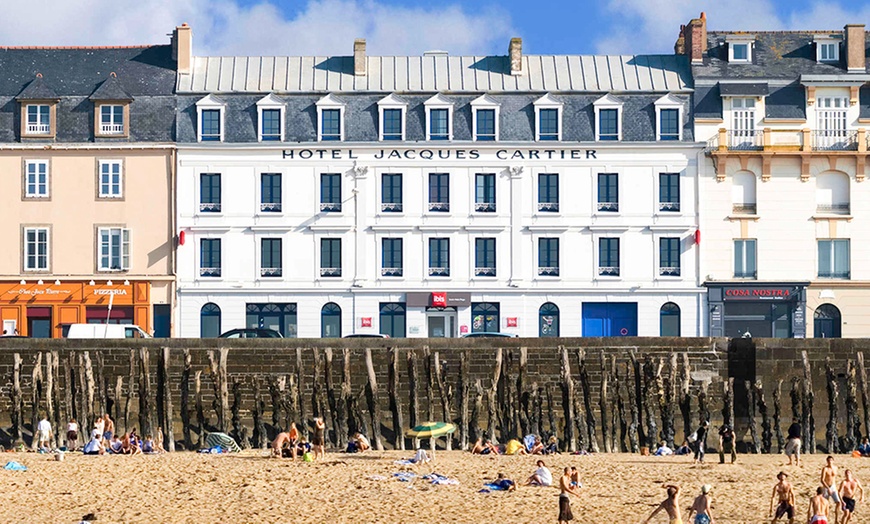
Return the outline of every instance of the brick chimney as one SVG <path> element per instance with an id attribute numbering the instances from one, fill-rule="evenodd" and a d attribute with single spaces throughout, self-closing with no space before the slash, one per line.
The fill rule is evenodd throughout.
<path id="1" fill-rule="evenodd" d="M 846 63 L 848 73 L 864 73 L 866 70 L 866 58 L 865 51 L 866 47 L 865 36 L 865 24 L 849 24 L 844 27 L 845 39 Z"/>
<path id="2" fill-rule="evenodd" d="M 354 58 L 354 74 L 357 76 L 364 76 L 367 74 L 366 61 L 366 40 L 358 37 L 354 42 L 353 56 Z"/>
<path id="3" fill-rule="evenodd" d="M 678 38 L 674 45 L 674 53 L 677 55 L 686 55 L 685 48 L 685 30 L 686 26 L 681 24 Z"/>
<path id="4" fill-rule="evenodd" d="M 684 46 L 684 54 L 688 56 L 692 63 L 699 63 L 703 61 L 704 54 L 707 49 L 707 39 L 706 16 L 703 11 L 699 18 L 691 20 L 685 27 L 683 32 Z"/>
<path id="5" fill-rule="evenodd" d="M 173 30 L 171 41 L 172 47 L 172 58 L 177 61 L 177 73 L 189 73 L 191 69 L 193 55 L 192 54 L 192 32 L 191 28 L 186 22 L 177 27 Z"/>
<path id="6" fill-rule="evenodd" d="M 522 75 L 524 74 L 522 66 L 522 39 L 518 37 L 515 37 L 510 40 L 508 52 L 510 63 L 510 71 L 511 75 Z"/>

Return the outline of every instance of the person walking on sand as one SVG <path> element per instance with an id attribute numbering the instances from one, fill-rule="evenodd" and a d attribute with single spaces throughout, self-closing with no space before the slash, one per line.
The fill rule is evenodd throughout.
<path id="1" fill-rule="evenodd" d="M 793 524 L 795 512 L 795 499 L 792 485 L 787 479 L 788 475 L 781 471 L 777 476 L 778 482 L 773 489 L 770 506 L 769 516 L 773 516 L 772 524 L 776 522 L 784 516 L 788 516 L 788 523 Z M 774 514 L 774 500 L 779 501 Z"/>
<path id="2" fill-rule="evenodd" d="M 569 467 L 565 467 L 563 474 L 560 478 L 559 484 L 560 488 L 559 505 L 559 511 L 558 520 L 559 524 L 567 523 L 574 519 L 570 504 L 569 493 L 580 497 L 579 487 L 573 483 L 571 471 Z"/>
<path id="3" fill-rule="evenodd" d="M 829 505 L 823 494 L 825 488 L 818 487 L 816 491 L 816 495 L 812 496 L 808 505 L 807 520 L 807 524 L 828 524 L 828 513 Z"/>
<path id="4" fill-rule="evenodd" d="M 787 434 L 787 440 L 785 448 L 785 453 L 789 460 L 789 465 L 791 465 L 794 457 L 796 467 L 800 467 L 800 455 L 802 443 L 800 438 L 801 436 L 802 429 L 797 419 L 793 419 L 793 423 L 789 426 Z"/>
<path id="5" fill-rule="evenodd" d="M 43 450 L 51 450 L 51 444 L 52 430 L 51 425 L 44 413 L 42 419 L 38 422 L 37 429 L 37 448 Z"/>
<path id="6" fill-rule="evenodd" d="M 659 504 L 656 508 L 644 522 L 644 524 L 648 523 L 656 515 L 664 509 L 669 518 L 669 524 L 682 524 L 681 512 L 679 502 L 680 487 L 672 484 L 666 484 L 661 487 L 667 490 L 667 498 Z"/>
<path id="7" fill-rule="evenodd" d="M 820 482 L 824 497 L 831 500 L 834 504 L 835 519 L 833 523 L 837 524 L 839 520 L 839 508 L 841 501 L 837 491 L 836 482 L 837 468 L 833 463 L 834 459 L 830 455 L 826 457 L 826 464 L 822 469 L 820 477 Z"/>
<path id="8" fill-rule="evenodd" d="M 695 434 L 695 447 L 693 463 L 703 463 L 704 461 L 705 447 L 708 423 L 705 419 L 696 431 Z"/>
<path id="9" fill-rule="evenodd" d="M 694 524 L 714 524 L 711 505 L 712 501 L 711 497 L 709 494 L 712 489 L 712 485 L 706 484 L 701 487 L 701 493 L 694 501 L 687 516 L 687 520 L 691 521 L 692 514 L 695 514 Z"/>
<path id="10" fill-rule="evenodd" d="M 736 453 L 735 436 L 733 428 L 728 424 L 723 424 L 719 431 L 719 450 L 720 464 L 725 464 L 725 453 L 730 453 L 731 457 L 731 464 L 735 463 L 737 457 Z"/>
<path id="11" fill-rule="evenodd" d="M 325 457 L 325 424 L 323 418 L 318 417 L 314 419 L 315 427 L 314 437 L 312 439 L 312 446 L 315 459 Z"/>
<path id="12" fill-rule="evenodd" d="M 850 469 L 844 471 L 845 478 L 840 484 L 839 489 L 843 504 L 843 519 L 840 524 L 849 524 L 851 518 L 854 513 L 856 505 L 856 492 L 860 492 L 860 501 L 863 502 L 864 494 L 863 488 L 859 481 L 853 475 Z"/>

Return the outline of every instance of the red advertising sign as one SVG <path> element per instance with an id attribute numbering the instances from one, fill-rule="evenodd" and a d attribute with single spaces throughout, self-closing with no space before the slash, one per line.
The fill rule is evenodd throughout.
<path id="1" fill-rule="evenodd" d="M 362 328 L 368 327 L 372 327 L 372 317 L 361 317 L 360 322 L 360 327 L 364 327 Z"/>
<path id="2" fill-rule="evenodd" d="M 507 317 L 506 322 L 506 327 L 510 328 L 514 328 L 518 327 L 518 318 L 516 317 Z"/>
<path id="3" fill-rule="evenodd" d="M 432 292 L 431 297 L 431 303 L 433 307 L 447 307 L 447 292 Z"/>
<path id="4" fill-rule="evenodd" d="M 461 325 L 460 328 L 460 332 L 461 334 L 465 334 L 468 333 L 469 330 L 467 325 Z"/>

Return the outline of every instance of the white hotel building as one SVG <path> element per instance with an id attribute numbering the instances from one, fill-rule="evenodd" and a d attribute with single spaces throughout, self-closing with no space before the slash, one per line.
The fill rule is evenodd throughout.
<path id="1" fill-rule="evenodd" d="M 697 162 L 704 146 L 695 142 L 691 122 L 691 85 L 688 61 L 684 56 L 522 56 L 520 39 L 513 39 L 507 56 L 449 56 L 441 52 L 409 57 L 366 57 L 364 41 L 356 41 L 353 57 L 192 57 L 179 59 L 177 215 L 179 228 L 177 336 L 212 336 L 235 327 L 259 326 L 277 329 L 286 337 L 333 337 L 356 333 L 383 333 L 395 337 L 454 337 L 476 331 L 500 331 L 526 336 L 704 335 L 706 295 L 698 276 Z"/>

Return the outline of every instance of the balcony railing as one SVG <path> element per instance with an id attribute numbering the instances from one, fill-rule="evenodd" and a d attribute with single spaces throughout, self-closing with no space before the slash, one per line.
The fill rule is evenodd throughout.
<path id="1" fill-rule="evenodd" d="M 753 150 L 762 149 L 763 145 L 763 133 L 758 130 L 733 130 L 728 132 L 727 137 L 728 145 L 728 149 L 739 150 Z"/>
<path id="2" fill-rule="evenodd" d="M 680 212 L 680 202 L 659 202 L 659 211 L 670 212 Z"/>
<path id="3" fill-rule="evenodd" d="M 106 135 L 119 135 L 123 134 L 124 130 L 124 124 L 101 124 L 100 129 L 101 134 Z"/>
<path id="4" fill-rule="evenodd" d="M 205 277 L 221 277 L 221 267 L 216 268 L 212 268 L 200 267 L 200 276 Z"/>
<path id="5" fill-rule="evenodd" d="M 707 141 L 706 153 L 719 150 L 740 151 L 783 150 L 808 152 L 815 151 L 865 151 L 870 149 L 870 134 L 866 133 L 864 129 L 853 130 L 795 129 L 777 129 L 765 128 L 760 130 L 742 131 L 730 131 L 722 129 Z"/>
<path id="6" fill-rule="evenodd" d="M 659 267 L 659 276 L 680 276 L 681 272 L 681 267 Z"/>
<path id="7" fill-rule="evenodd" d="M 757 203 L 745 203 L 743 204 L 733 204 L 732 209 L 732 213 L 738 215 L 753 215 L 757 214 Z"/>
<path id="8" fill-rule="evenodd" d="M 560 272 L 560 267 L 538 267 L 538 276 L 559 276 Z"/>
<path id="9" fill-rule="evenodd" d="M 399 267 L 385 267 L 381 269 L 381 275 L 391 277 L 399 277 L 403 275 L 403 268 Z"/>
<path id="10" fill-rule="evenodd" d="M 200 212 L 207 212 L 214 213 L 221 212 L 221 203 L 200 203 Z"/>
<path id="11" fill-rule="evenodd" d="M 496 212 L 496 206 L 495 202 L 476 202 L 473 209 L 477 212 Z"/>
<path id="12" fill-rule="evenodd" d="M 430 212 L 449 212 L 450 208 L 449 202 L 430 202 L 428 208 Z"/>
<path id="13" fill-rule="evenodd" d="M 282 212 L 282 203 L 260 203 L 260 212 Z"/>
<path id="14" fill-rule="evenodd" d="M 281 277 L 283 273 L 282 268 L 260 268 L 260 277 Z"/>
<path id="15" fill-rule="evenodd" d="M 744 271 L 735 271 L 734 278 L 754 279 L 757 278 L 757 272 L 754 270 L 746 270 Z"/>
<path id="16" fill-rule="evenodd" d="M 843 279 L 847 280 L 850 279 L 850 271 L 848 270 L 843 271 L 825 270 L 820 269 L 818 273 L 818 278 Z"/>
<path id="17" fill-rule="evenodd" d="M 839 203 L 837 204 L 817 204 L 817 213 L 822 214 L 845 215 L 850 214 L 850 203 Z"/>
<path id="18" fill-rule="evenodd" d="M 28 134 L 41 135 L 46 135 L 50 134 L 50 124 L 27 124 L 26 130 Z"/>
<path id="19" fill-rule="evenodd" d="M 481 276 L 492 277 L 496 276 L 496 268 L 492 267 L 475 267 L 474 272 L 474 276 Z"/>
<path id="20" fill-rule="evenodd" d="M 320 205 L 321 212 L 341 212 L 342 208 L 342 203 L 326 203 L 322 202 Z"/>
<path id="21" fill-rule="evenodd" d="M 320 277 L 340 277 L 342 273 L 341 268 L 320 268 Z"/>
<path id="22" fill-rule="evenodd" d="M 617 266 L 599 266 L 598 271 L 599 276 L 619 276 L 620 272 L 620 268 Z"/>
<path id="23" fill-rule="evenodd" d="M 840 150 L 844 151 L 857 150 L 858 148 L 857 131 L 841 130 L 815 130 L 811 132 L 813 150 L 830 150 L 835 151 Z"/>
<path id="24" fill-rule="evenodd" d="M 441 276 L 445 277 L 450 276 L 450 267 L 429 267 L 428 272 L 429 276 Z"/>
<path id="25" fill-rule="evenodd" d="M 538 212 L 559 212 L 559 202 L 538 202 Z"/>
<path id="26" fill-rule="evenodd" d="M 381 203 L 381 212 L 402 212 L 403 208 L 403 203 Z"/>
<path id="27" fill-rule="evenodd" d="M 619 208 L 618 202 L 598 202 L 597 207 L 598 211 L 611 212 L 618 212 Z"/>

